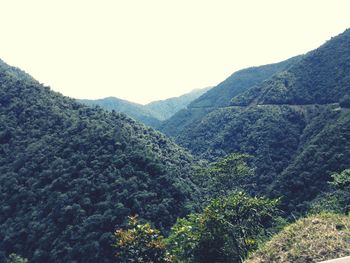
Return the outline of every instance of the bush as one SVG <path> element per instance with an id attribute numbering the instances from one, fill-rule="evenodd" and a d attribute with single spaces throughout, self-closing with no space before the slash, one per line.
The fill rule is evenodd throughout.
<path id="1" fill-rule="evenodd" d="M 13 253 L 9 255 L 8 263 L 27 263 L 28 261 L 28 260 L 21 257 Z"/>
<path id="2" fill-rule="evenodd" d="M 177 258 L 177 262 L 186 263 L 192 262 L 205 263 L 220 262 L 224 263 L 241 262 L 247 256 L 248 252 L 256 248 L 259 241 L 265 233 L 265 229 L 271 226 L 277 212 L 276 208 L 277 200 L 270 200 L 265 198 L 251 197 L 243 192 L 237 192 L 226 197 L 213 200 L 204 210 L 201 214 L 193 214 L 185 219 L 180 219 L 172 229 L 171 233 L 168 239 L 169 252 Z"/>

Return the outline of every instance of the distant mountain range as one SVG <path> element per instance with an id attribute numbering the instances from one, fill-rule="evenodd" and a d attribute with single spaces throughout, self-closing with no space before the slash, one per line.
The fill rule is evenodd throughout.
<path id="1" fill-rule="evenodd" d="M 78 100 L 82 103 L 91 106 L 96 105 L 108 110 L 112 111 L 113 110 L 124 113 L 141 122 L 149 126 L 155 127 L 155 128 L 160 126 L 161 122 L 169 118 L 174 115 L 178 111 L 187 107 L 187 105 L 210 89 L 210 87 L 200 89 L 195 89 L 190 92 L 180 96 L 162 100 L 152 102 L 145 105 L 139 104 L 113 97 L 106 98 L 94 100 L 85 100 L 87 99 Z"/>
<path id="2" fill-rule="evenodd" d="M 181 243 L 185 246 L 172 250 L 186 256 L 188 251 L 193 249 L 200 235 L 202 244 L 200 258 L 208 262 L 218 262 L 216 257 L 208 258 L 206 253 L 240 253 L 241 248 L 225 242 L 237 239 L 236 231 L 243 232 L 242 241 L 252 249 L 264 239 L 249 239 L 244 236 L 248 227 L 240 228 L 240 210 L 254 217 L 257 210 L 252 206 L 261 196 L 280 199 L 278 210 L 284 219 L 276 218 L 278 225 L 274 230 L 268 222 L 261 234 L 277 232 L 285 220 L 293 220 L 308 213 L 333 212 L 347 215 L 350 211 L 350 51 L 350 30 L 346 30 L 315 50 L 279 63 L 244 69 L 234 73 L 216 87 L 198 90 L 180 97 L 151 103 L 144 106 L 115 98 L 108 98 L 96 101 L 81 100 L 85 104 L 102 106 L 90 107 L 52 91 L 18 68 L 12 67 L 0 60 L 0 261 L 4 263 L 11 253 L 16 253 L 34 262 L 116 262 L 113 231 L 126 227 L 128 216 L 139 215 L 140 223 L 149 222 L 166 235 L 177 220 L 177 235 L 172 237 L 177 245 Z M 295 245 L 308 233 L 302 231 L 308 225 L 321 226 L 321 221 L 337 230 L 337 236 L 342 237 L 349 223 L 342 224 L 343 218 L 323 215 L 291 225 L 294 232 L 284 231 L 264 247 L 268 249 L 280 241 L 284 243 L 274 254 L 282 259 L 289 248 L 290 232 L 296 238 Z M 159 235 L 146 224 L 144 229 L 141 224 L 130 230 L 120 244 L 130 240 L 130 255 L 134 255 L 137 230 L 155 237 Z M 233 193 L 240 195 L 244 192 L 254 197 L 247 203 L 236 200 L 233 206 L 222 203 L 222 196 Z M 230 189 L 219 189 L 211 196 L 211 183 L 219 179 L 224 184 L 231 179 Z M 139 252 L 148 253 L 149 248 L 162 248 L 162 243 L 149 242 Z M 214 196 L 213 209 L 204 209 L 205 217 L 195 217 Z M 322 254 L 332 255 L 339 242 L 333 238 L 334 244 L 325 253 L 321 239 Z M 256 253 L 257 258 L 266 256 L 264 248 Z M 212 250 L 213 236 L 219 241 Z M 164 133 L 141 124 L 137 120 L 156 128 Z M 313 261 L 314 252 L 304 260 Z M 249 169 L 241 158 L 247 158 Z M 232 257 L 220 262 L 232 262 Z M 130 261 L 140 262 L 138 256 Z M 318 234 L 321 228 L 314 228 Z"/>

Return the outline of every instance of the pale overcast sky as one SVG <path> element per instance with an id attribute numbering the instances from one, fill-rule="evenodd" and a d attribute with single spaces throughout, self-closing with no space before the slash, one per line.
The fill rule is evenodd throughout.
<path id="1" fill-rule="evenodd" d="M 114 96 L 136 102 L 142 103 L 179 95 L 194 89 L 216 85 L 235 71 L 245 67 L 277 62 L 316 48 L 327 40 L 350 27 L 350 0 L 246 0 L 238 1 L 210 0 L 77 0 L 0 0 L 0 58 L 10 64 L 21 68 L 43 83 L 65 95 L 76 98 L 100 98 L 108 96 Z"/>

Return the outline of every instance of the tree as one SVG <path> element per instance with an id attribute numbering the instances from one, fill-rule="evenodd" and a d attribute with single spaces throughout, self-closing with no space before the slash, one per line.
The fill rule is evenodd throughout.
<path id="1" fill-rule="evenodd" d="M 327 192 L 322 193 L 314 200 L 310 204 L 309 211 L 313 214 L 324 212 L 342 213 L 346 214 L 350 212 L 350 169 L 346 169 L 338 173 L 333 173 L 331 176 L 333 181 L 329 182 L 330 187 Z"/>
<path id="2" fill-rule="evenodd" d="M 28 261 L 28 260 L 21 257 L 13 253 L 9 255 L 8 263 L 27 263 Z"/>
<path id="3" fill-rule="evenodd" d="M 138 220 L 137 216 L 130 216 L 129 221 L 128 230 L 120 229 L 115 232 L 116 240 L 115 246 L 117 249 L 116 257 L 117 255 L 118 262 L 123 263 L 162 263 L 169 262 L 170 258 L 167 258 L 166 249 L 165 244 L 163 238 L 158 230 L 153 229 L 148 223 L 144 224 L 140 224 Z"/>
<path id="4" fill-rule="evenodd" d="M 202 214 L 191 214 L 184 218 L 179 218 L 176 223 L 172 228 L 169 236 L 166 240 L 167 248 L 172 256 L 173 254 L 173 261 L 177 263 L 189 263 L 194 262 L 194 252 L 200 240 L 201 235 L 204 231 L 202 221 Z"/>
<path id="5" fill-rule="evenodd" d="M 336 173 L 332 174 L 332 178 L 333 180 L 330 184 L 336 188 L 337 189 L 343 190 L 348 187 L 350 186 L 350 169 L 345 169 L 340 173 Z"/>
<path id="6" fill-rule="evenodd" d="M 170 236 L 167 240 L 170 251 L 174 255 L 178 262 L 185 263 L 193 262 L 200 263 L 207 263 L 216 262 L 231 263 L 242 262 L 247 255 L 249 251 L 256 248 L 259 240 L 265 235 L 266 228 L 271 227 L 277 212 L 276 207 L 278 200 L 272 200 L 260 197 L 251 197 L 243 192 L 236 192 L 226 197 L 213 200 L 204 210 L 201 214 L 190 215 L 187 219 L 180 219 L 172 229 Z"/>
<path id="7" fill-rule="evenodd" d="M 217 197 L 229 194 L 241 188 L 244 184 L 244 180 L 254 174 L 254 169 L 248 166 L 248 161 L 250 156 L 246 154 L 233 153 L 225 157 L 214 163 L 207 169 L 201 169 L 198 176 L 202 182 L 209 191 L 211 196 L 209 197 Z"/>

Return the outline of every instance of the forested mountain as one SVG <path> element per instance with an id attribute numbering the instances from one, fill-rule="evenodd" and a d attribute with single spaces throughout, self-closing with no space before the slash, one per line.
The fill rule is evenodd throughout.
<path id="1" fill-rule="evenodd" d="M 209 86 L 208 88 L 196 89 L 190 92 L 180 96 L 171 98 L 164 100 L 155 101 L 144 105 L 139 104 L 113 97 L 95 100 L 78 100 L 83 103 L 90 106 L 97 105 L 103 108 L 111 111 L 113 110 L 124 113 L 141 122 L 149 126 L 156 128 L 160 126 L 161 122 L 169 118 L 177 112 L 182 109 L 186 108 L 188 104 L 203 94 L 211 88 Z"/>
<path id="2" fill-rule="evenodd" d="M 253 163 L 256 168 L 256 175 L 252 180 L 250 190 L 254 193 L 258 193 L 284 197 L 282 201 L 283 207 L 286 211 L 306 211 L 310 201 L 314 199 L 319 193 L 328 189 L 328 182 L 332 173 L 340 171 L 350 166 L 350 113 L 349 106 L 350 84 L 350 29 L 332 39 L 319 48 L 298 59 L 284 70 L 277 73 L 270 78 L 249 88 L 233 97 L 224 100 L 232 100 L 231 105 L 217 108 L 208 114 L 206 110 L 200 109 L 201 118 L 194 117 L 198 121 L 192 121 L 193 116 L 197 114 L 189 111 L 183 114 L 184 118 L 179 122 L 184 123 L 193 122 L 180 130 L 176 130 L 169 124 L 180 115 L 178 114 L 166 122 L 164 132 L 175 130 L 175 138 L 179 144 L 188 148 L 195 154 L 211 160 L 235 152 L 247 153 L 253 156 Z M 214 92 L 217 88 L 213 88 L 210 92 Z"/>
<path id="3" fill-rule="evenodd" d="M 127 114 L 129 116 L 149 126 L 153 127 L 157 127 L 160 125 L 161 121 L 155 117 L 154 117 L 152 112 L 145 108 L 143 105 L 139 104 L 113 97 L 109 97 L 101 99 L 93 100 L 77 100 L 80 102 L 89 106 L 98 106 L 109 111 L 114 111 Z"/>
<path id="4" fill-rule="evenodd" d="M 277 72 L 283 71 L 301 58 L 298 56 L 279 63 L 244 69 L 236 72 L 218 85 L 207 92 L 189 104 L 186 109 L 183 109 L 167 120 L 158 128 L 167 135 L 175 136 L 181 133 L 185 129 L 189 128 L 201 121 L 202 118 L 217 108 L 229 106 L 232 98 L 253 86 L 258 84 L 267 79 Z"/>
<path id="5" fill-rule="evenodd" d="M 0 62 L 0 261 L 28 258 L 30 262 L 114 262 L 117 258 L 125 262 L 183 262 L 187 263 L 240 262 L 272 233 L 278 232 L 283 224 L 307 212 L 317 213 L 326 211 L 349 214 L 350 163 L 350 29 L 310 53 L 275 64 L 245 69 L 235 73 L 216 87 L 209 90 L 162 124 L 161 129 L 194 154 L 198 162 L 185 150 L 160 133 L 116 111 L 109 112 L 99 107 L 84 106 L 43 86 L 23 71 Z M 321 214 L 316 219 L 329 229 L 340 238 L 349 222 L 342 217 Z M 288 252 L 292 262 L 304 257 L 294 254 L 294 247 L 287 242 L 279 246 L 273 245 L 291 232 L 286 231 L 276 236 L 266 247 L 278 248 L 270 259 L 280 257 L 280 253 Z M 172 100 L 153 105 L 138 117 L 156 118 L 151 111 L 168 111 Z M 303 227 L 317 224 L 312 217 L 290 227 L 297 235 L 296 244 L 303 237 Z M 136 116 L 144 107 L 117 99 L 120 108 L 129 109 Z M 262 248 L 251 260 L 265 260 L 266 249 Z M 344 251 L 333 256 L 338 256 L 349 251 L 344 238 Z M 107 107 L 114 103 L 113 99 L 105 100 Z M 327 255 L 332 256 L 333 249 L 328 249 Z"/>
<path id="6" fill-rule="evenodd" d="M 117 228 L 123 226 L 127 216 L 137 214 L 143 219 L 151 222 L 163 231 L 167 231 L 177 218 L 190 212 L 191 202 L 196 197 L 196 188 L 189 178 L 192 160 L 189 154 L 159 133 L 136 122 L 125 115 L 114 112 L 110 113 L 99 108 L 90 108 L 54 92 L 38 83 L 26 74 L 1 62 L 0 67 L 0 256 L 0 262 L 5 262 L 4 257 L 12 253 L 16 253 L 34 262 L 114 262 L 113 233 Z"/>
<path id="7" fill-rule="evenodd" d="M 350 30 L 346 30 L 343 34 L 333 38 L 321 47 L 308 53 L 302 60 L 294 64 L 288 71 L 281 72 L 262 84 L 250 89 L 233 100 L 233 105 L 266 104 L 293 104 L 297 105 L 304 104 L 322 104 L 337 103 L 345 95 L 349 95 L 349 88 L 350 78 L 349 74 L 350 68 L 349 48 L 350 36 Z"/>
<path id="8" fill-rule="evenodd" d="M 206 88 L 199 89 L 195 89 L 188 93 L 182 95 L 178 97 L 173 97 L 168 99 L 156 101 L 149 103 L 143 106 L 147 109 L 152 112 L 153 116 L 162 121 L 168 119 L 176 113 L 181 110 L 184 109 L 193 101 L 210 90 L 211 86 Z"/>

